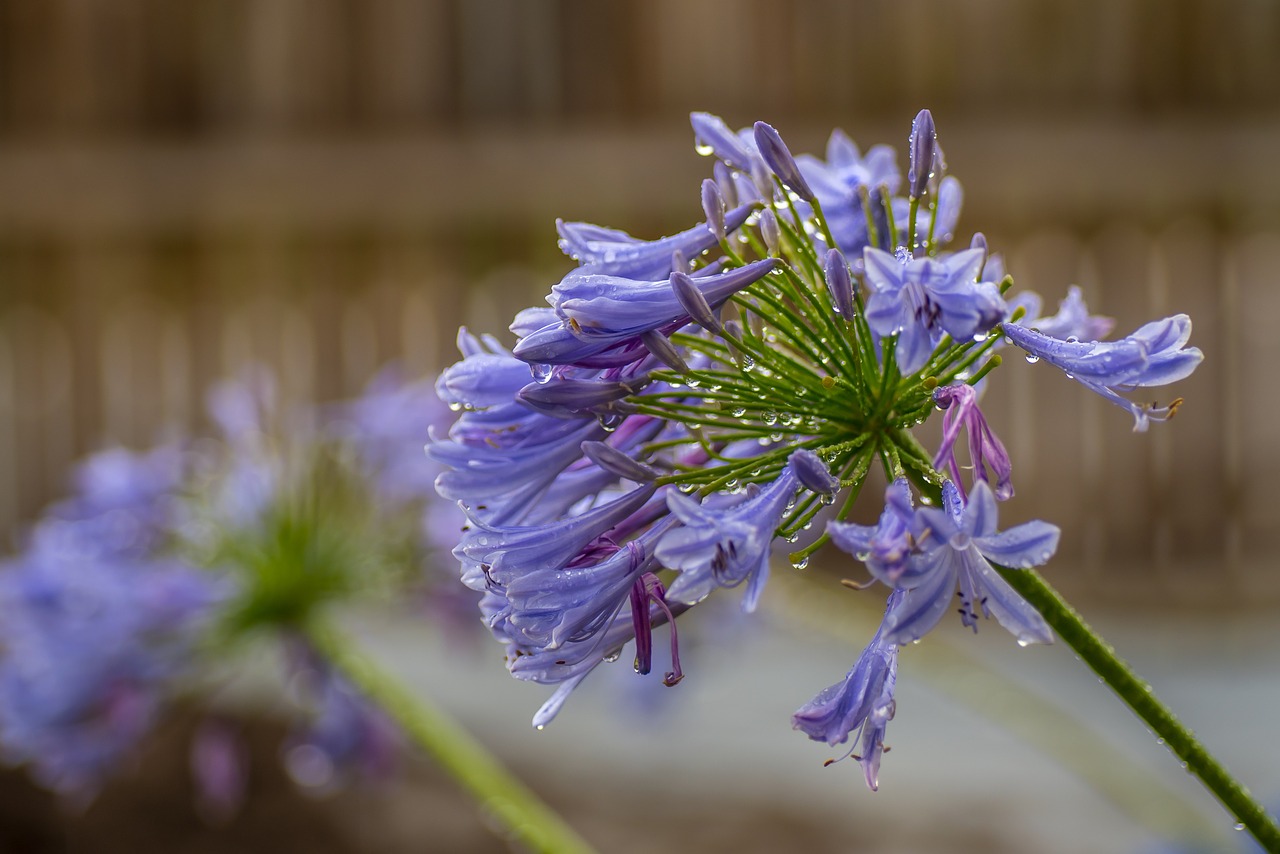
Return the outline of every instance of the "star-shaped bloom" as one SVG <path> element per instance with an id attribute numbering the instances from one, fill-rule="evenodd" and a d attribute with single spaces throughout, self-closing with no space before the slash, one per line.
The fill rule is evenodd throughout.
<path id="1" fill-rule="evenodd" d="M 793 465 L 787 465 L 775 481 L 744 500 L 727 507 L 713 498 L 701 504 L 677 492 L 668 493 L 668 507 L 682 525 L 666 534 L 657 546 L 657 558 L 664 565 L 682 572 L 667 591 L 667 599 L 688 604 L 697 603 L 718 587 L 735 587 L 745 582 L 747 586 L 743 602 L 744 610 L 753 612 L 768 576 L 770 549 L 778 523 L 800 484 Z"/>
<path id="2" fill-rule="evenodd" d="M 1044 564 L 1055 553 L 1060 532 L 1057 527 L 1039 520 L 1025 523 L 1003 532 L 998 532 L 996 499 L 985 481 L 977 481 L 966 505 L 950 480 L 943 487 L 943 509 L 922 506 L 915 511 L 920 533 L 915 538 L 916 551 L 908 561 L 914 571 L 902 575 L 897 585 L 907 589 L 899 606 L 886 613 L 884 628 L 888 641 L 900 644 L 917 640 L 933 628 L 952 604 L 958 587 L 962 622 L 976 631 L 978 615 L 995 617 L 1023 645 L 1052 642 L 1054 636 L 1042 616 L 1011 587 L 991 565 L 991 561 L 1016 570 Z"/>
<path id="3" fill-rule="evenodd" d="M 995 283 L 977 281 L 986 255 L 979 249 L 970 249 L 943 257 L 912 258 L 904 252 L 897 256 L 869 246 L 864 252 L 866 279 L 872 291 L 867 303 L 866 319 L 873 332 L 881 338 L 897 334 L 896 358 L 903 373 L 910 374 L 922 368 L 944 332 L 959 342 L 991 330 L 1004 316 L 1005 304 Z"/>

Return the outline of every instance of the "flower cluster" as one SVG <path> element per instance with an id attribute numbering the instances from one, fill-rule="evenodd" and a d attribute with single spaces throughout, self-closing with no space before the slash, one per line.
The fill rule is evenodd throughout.
<path id="1" fill-rule="evenodd" d="M 1090 314 L 1073 288 L 1055 316 L 1041 317 L 1039 296 L 1019 294 L 980 233 L 953 250 L 963 191 L 946 168 L 931 114 L 923 110 L 913 123 L 905 178 L 888 146 L 860 150 L 842 131 L 832 134 L 825 157 L 793 156 L 777 131 L 763 122 L 737 132 L 709 113 L 691 116 L 697 151 L 715 159 L 699 193 L 704 223 L 651 242 L 593 224 L 559 222 L 560 246 L 578 265 L 551 288 L 546 307 L 526 308 L 511 323 L 515 346 L 461 330 L 462 360 L 442 374 L 437 391 L 460 416 L 447 434 L 434 436 L 427 453 L 448 469 L 436 480 L 439 493 L 462 504 L 470 520 L 455 550 L 465 585 L 481 593 L 483 622 L 504 645 L 513 676 L 557 687 L 534 721 L 541 728 L 589 672 L 634 641 L 636 671 L 650 671 L 653 629 L 669 627 L 719 588 L 741 587 L 743 608 L 754 610 L 767 582 L 773 543 L 784 539 L 797 569 L 828 541 L 851 554 L 890 591 L 884 622 L 848 676 L 798 711 L 793 724 L 814 739 L 836 745 L 861 732 L 860 759 L 875 789 L 886 724 L 893 717 L 898 648 L 928 632 L 956 604 L 966 627 L 992 616 L 1023 644 L 1053 641 L 1045 620 L 1005 578 L 1046 562 L 1057 548 L 1059 529 L 1039 521 L 999 531 L 995 505 L 1014 494 L 1009 453 L 978 407 L 979 395 L 1003 348 L 1013 344 L 1134 414 L 1136 430 L 1172 415 L 1179 404 L 1135 403 L 1122 395 L 1184 378 L 1202 358 L 1187 342 L 1191 323 L 1182 315 L 1145 325 L 1127 338 L 1102 343 L 1110 323 Z M 874 466 L 891 482 L 877 526 L 850 523 L 854 502 Z M 930 454 L 912 432 L 936 410 L 943 410 L 943 444 Z M 668 685 L 684 675 L 673 642 Z"/>
<path id="2" fill-rule="evenodd" d="M 209 688 L 210 664 L 233 654 L 260 650 L 263 639 L 283 647 L 292 685 L 308 685 L 286 753 L 286 765 L 304 786 L 330 786 L 352 769 L 382 770 L 396 741 L 390 724 L 302 640 L 302 632 L 324 606 L 379 579 L 414 588 L 447 589 L 429 574 L 441 565 L 443 531 L 456 532 L 464 516 L 436 498 L 432 484 L 437 471 L 422 457 L 420 433 L 451 416 L 428 382 L 409 383 L 392 372 L 378 376 L 362 398 L 330 409 L 280 413 L 271 376 L 259 371 L 212 389 L 208 405 L 222 440 L 174 443 L 143 454 L 113 449 L 93 456 L 77 470 L 75 496 L 52 507 L 27 535 L 24 551 L 0 565 L 0 760 L 28 765 L 39 783 L 83 803 L 123 764 L 171 701 L 194 688 Z M 246 775 L 232 728 L 212 718 L 193 747 L 193 770 L 214 813 L 224 814 L 237 800 Z M 444 600 L 459 601 L 450 582 Z"/>

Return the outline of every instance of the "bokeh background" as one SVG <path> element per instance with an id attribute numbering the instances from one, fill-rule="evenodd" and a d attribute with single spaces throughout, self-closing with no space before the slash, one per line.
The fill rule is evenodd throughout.
<path id="1" fill-rule="evenodd" d="M 1044 367 L 1007 362 L 985 408 L 1014 456 L 1018 492 L 1006 519 L 1051 518 L 1066 534 L 1048 577 L 1118 638 L 1260 793 L 1280 794 L 1280 754 L 1265 733 L 1280 707 L 1280 574 L 1276 562 L 1280 333 L 1280 6 L 1267 0 L 870 0 L 866 2 L 470 0 L 3 0 L 0 4 L 0 529 L 9 541 L 64 485 L 71 460 L 115 442 L 142 447 L 175 430 L 201 429 L 205 386 L 253 362 L 272 366 L 293 398 L 327 400 L 354 394 L 389 359 L 423 376 L 450 364 L 457 325 L 500 332 L 517 309 L 538 301 L 569 265 L 555 246 L 554 218 L 594 221 L 649 237 L 681 230 L 701 217 L 696 188 L 711 164 L 694 153 L 687 112 L 715 111 L 736 127 L 768 119 L 795 150 L 821 153 L 829 128 L 840 125 L 862 144 L 904 143 L 915 111 L 932 108 L 950 168 L 967 190 L 961 231 L 983 230 L 1019 282 L 1054 301 L 1074 282 L 1124 333 L 1156 315 L 1191 313 L 1205 364 L 1175 392 L 1188 400 L 1173 423 L 1133 435 L 1129 418 Z M 781 839 L 809 850 L 1135 850 L 1149 831 L 1120 793 L 1097 788 L 1129 761 L 1165 778 L 1178 769 L 1061 648 L 1033 662 L 989 632 L 963 649 L 1125 747 L 1100 742 L 1072 773 L 1007 733 L 1030 713 L 979 679 L 977 690 L 921 648 L 925 688 L 906 688 L 882 792 L 870 796 L 850 768 L 822 772 L 818 750 L 787 730 L 786 714 L 845 671 L 861 640 L 831 636 L 875 616 L 793 618 L 800 592 L 786 606 L 721 643 L 706 633 L 709 678 L 660 711 L 598 692 L 544 735 L 527 730 L 538 689 L 507 684 L 492 648 L 448 650 L 448 640 L 370 628 L 368 639 L 420 686 L 433 685 L 608 850 L 768 850 Z M 428 768 L 406 783 L 356 805 L 327 842 L 357 850 L 464 850 L 503 847 Z M 96 851 L 98 824 L 120 814 L 147 828 L 162 802 L 107 796 L 84 817 L 47 816 L 56 844 Z M 465 814 L 458 837 L 420 847 L 434 816 Z M 219 851 L 229 837 L 191 825 L 181 844 Z M 1183 795 L 1213 817 L 1207 797 L 1174 778 Z"/>

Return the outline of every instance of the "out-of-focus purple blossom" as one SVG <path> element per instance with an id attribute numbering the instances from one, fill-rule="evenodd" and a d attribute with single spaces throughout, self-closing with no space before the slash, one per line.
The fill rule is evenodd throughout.
<path id="1" fill-rule="evenodd" d="M 400 367 L 392 366 L 381 371 L 370 381 L 363 394 L 343 407 L 337 425 L 341 436 L 351 442 L 380 496 L 391 503 L 436 499 L 434 481 L 440 470 L 427 459 L 423 447 L 432 429 L 444 431 L 453 420 L 453 414 L 440 400 L 430 381 L 408 381 Z"/>
<path id="2" fill-rule="evenodd" d="M 385 779 L 392 771 L 403 744 L 403 735 L 387 714 L 364 698 L 349 681 L 302 642 L 295 646 L 295 681 L 303 688 L 304 702 L 310 709 L 309 719 L 295 730 L 283 747 L 286 770 L 301 787 L 322 792 L 330 790 L 355 775 L 368 780 Z"/>
<path id="3" fill-rule="evenodd" d="M 1064 340 L 1074 338 L 1080 341 L 1100 341 L 1110 334 L 1114 326 L 1114 318 L 1090 314 L 1080 287 L 1073 285 L 1068 288 L 1067 296 L 1060 302 L 1058 312 L 1051 316 L 1040 316 L 1042 302 L 1039 295 L 1030 291 L 1021 293 L 1009 306 L 1011 311 L 1019 307 L 1025 308 L 1025 318 L 1017 322 L 1022 326 L 1038 331 L 1047 336 Z"/>
<path id="4" fill-rule="evenodd" d="M 1204 358 L 1199 348 L 1185 346 L 1191 333 L 1191 321 L 1187 315 L 1176 315 L 1166 319 L 1145 324 L 1129 336 L 1114 342 L 1062 340 L 1015 323 L 1006 322 L 1001 325 L 1005 335 L 1033 360 L 1042 360 L 1057 367 L 1081 384 L 1113 403 L 1129 411 L 1135 418 L 1134 431 L 1145 431 L 1150 420 L 1164 421 L 1173 416 L 1181 402 L 1179 398 L 1164 406 L 1130 401 L 1119 393 L 1164 385 L 1188 377 Z"/>
<path id="5" fill-rule="evenodd" d="M 93 455 L 80 465 L 75 474 L 76 494 L 52 506 L 31 534 L 31 549 L 67 556 L 119 558 L 149 555 L 169 538 L 181 512 L 177 495 L 188 463 L 177 445 L 166 445 L 149 452 L 139 453 L 120 448 L 103 451 Z"/>
<path id="6" fill-rule="evenodd" d="M 73 799 L 90 799 L 103 780 L 113 773 L 151 726 L 157 712 L 190 661 L 193 649 L 227 590 L 218 578 L 176 561 L 130 557 L 124 560 L 56 554 L 39 547 L 0 567 L 0 717 L 0 750 L 7 761 L 29 764 L 37 781 Z"/>
<path id="7" fill-rule="evenodd" d="M 190 758 L 191 773 L 196 790 L 197 805 L 206 820 L 216 823 L 227 822 L 238 812 L 245 800 L 249 777 L 249 758 L 248 749 L 234 723 L 218 717 L 210 717 L 202 721 L 193 737 Z"/>

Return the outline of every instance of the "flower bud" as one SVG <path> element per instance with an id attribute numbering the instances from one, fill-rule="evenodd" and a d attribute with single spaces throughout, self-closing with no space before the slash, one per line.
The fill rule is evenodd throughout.
<path id="1" fill-rule="evenodd" d="M 854 317 L 853 287 L 847 262 L 839 250 L 833 248 L 826 254 L 824 267 L 825 281 L 837 313 L 847 321 L 852 321 Z"/>
<path id="2" fill-rule="evenodd" d="M 641 483 L 656 480 L 657 472 L 653 469 L 634 460 L 623 452 L 604 442 L 594 441 L 587 441 L 582 443 L 581 447 L 586 457 L 602 469 L 619 477 Z"/>
<path id="3" fill-rule="evenodd" d="M 708 228 L 717 239 L 722 241 L 726 238 L 725 221 L 725 203 L 717 182 L 713 179 L 705 179 L 702 184 L 701 191 L 701 203 Z"/>
<path id="4" fill-rule="evenodd" d="M 770 255 L 775 257 L 780 254 L 781 244 L 781 238 L 779 226 L 774 211 L 766 208 L 759 214 L 759 223 L 762 238 Z"/>
<path id="5" fill-rule="evenodd" d="M 789 150 L 776 130 L 766 123 L 758 121 L 754 127 L 755 140 L 758 148 L 767 165 L 786 187 L 806 201 L 813 202 L 814 195 Z"/>
<path id="6" fill-rule="evenodd" d="M 693 321 L 709 331 L 717 334 L 722 327 L 718 318 L 701 291 L 690 276 L 682 272 L 676 271 L 670 276 L 670 284 L 677 300 Z"/>
<path id="7" fill-rule="evenodd" d="M 830 473 L 829 469 L 817 454 L 807 449 L 799 449 L 791 454 L 788 461 L 793 468 L 800 483 L 807 489 L 821 495 L 833 495 L 840 489 L 840 481 Z"/>
<path id="8" fill-rule="evenodd" d="M 937 151 L 937 138 L 935 125 L 929 109 L 919 111 L 913 122 L 909 140 L 910 160 L 908 179 L 910 196 L 917 199 L 923 196 L 927 190 L 929 179 L 933 173 Z"/>

